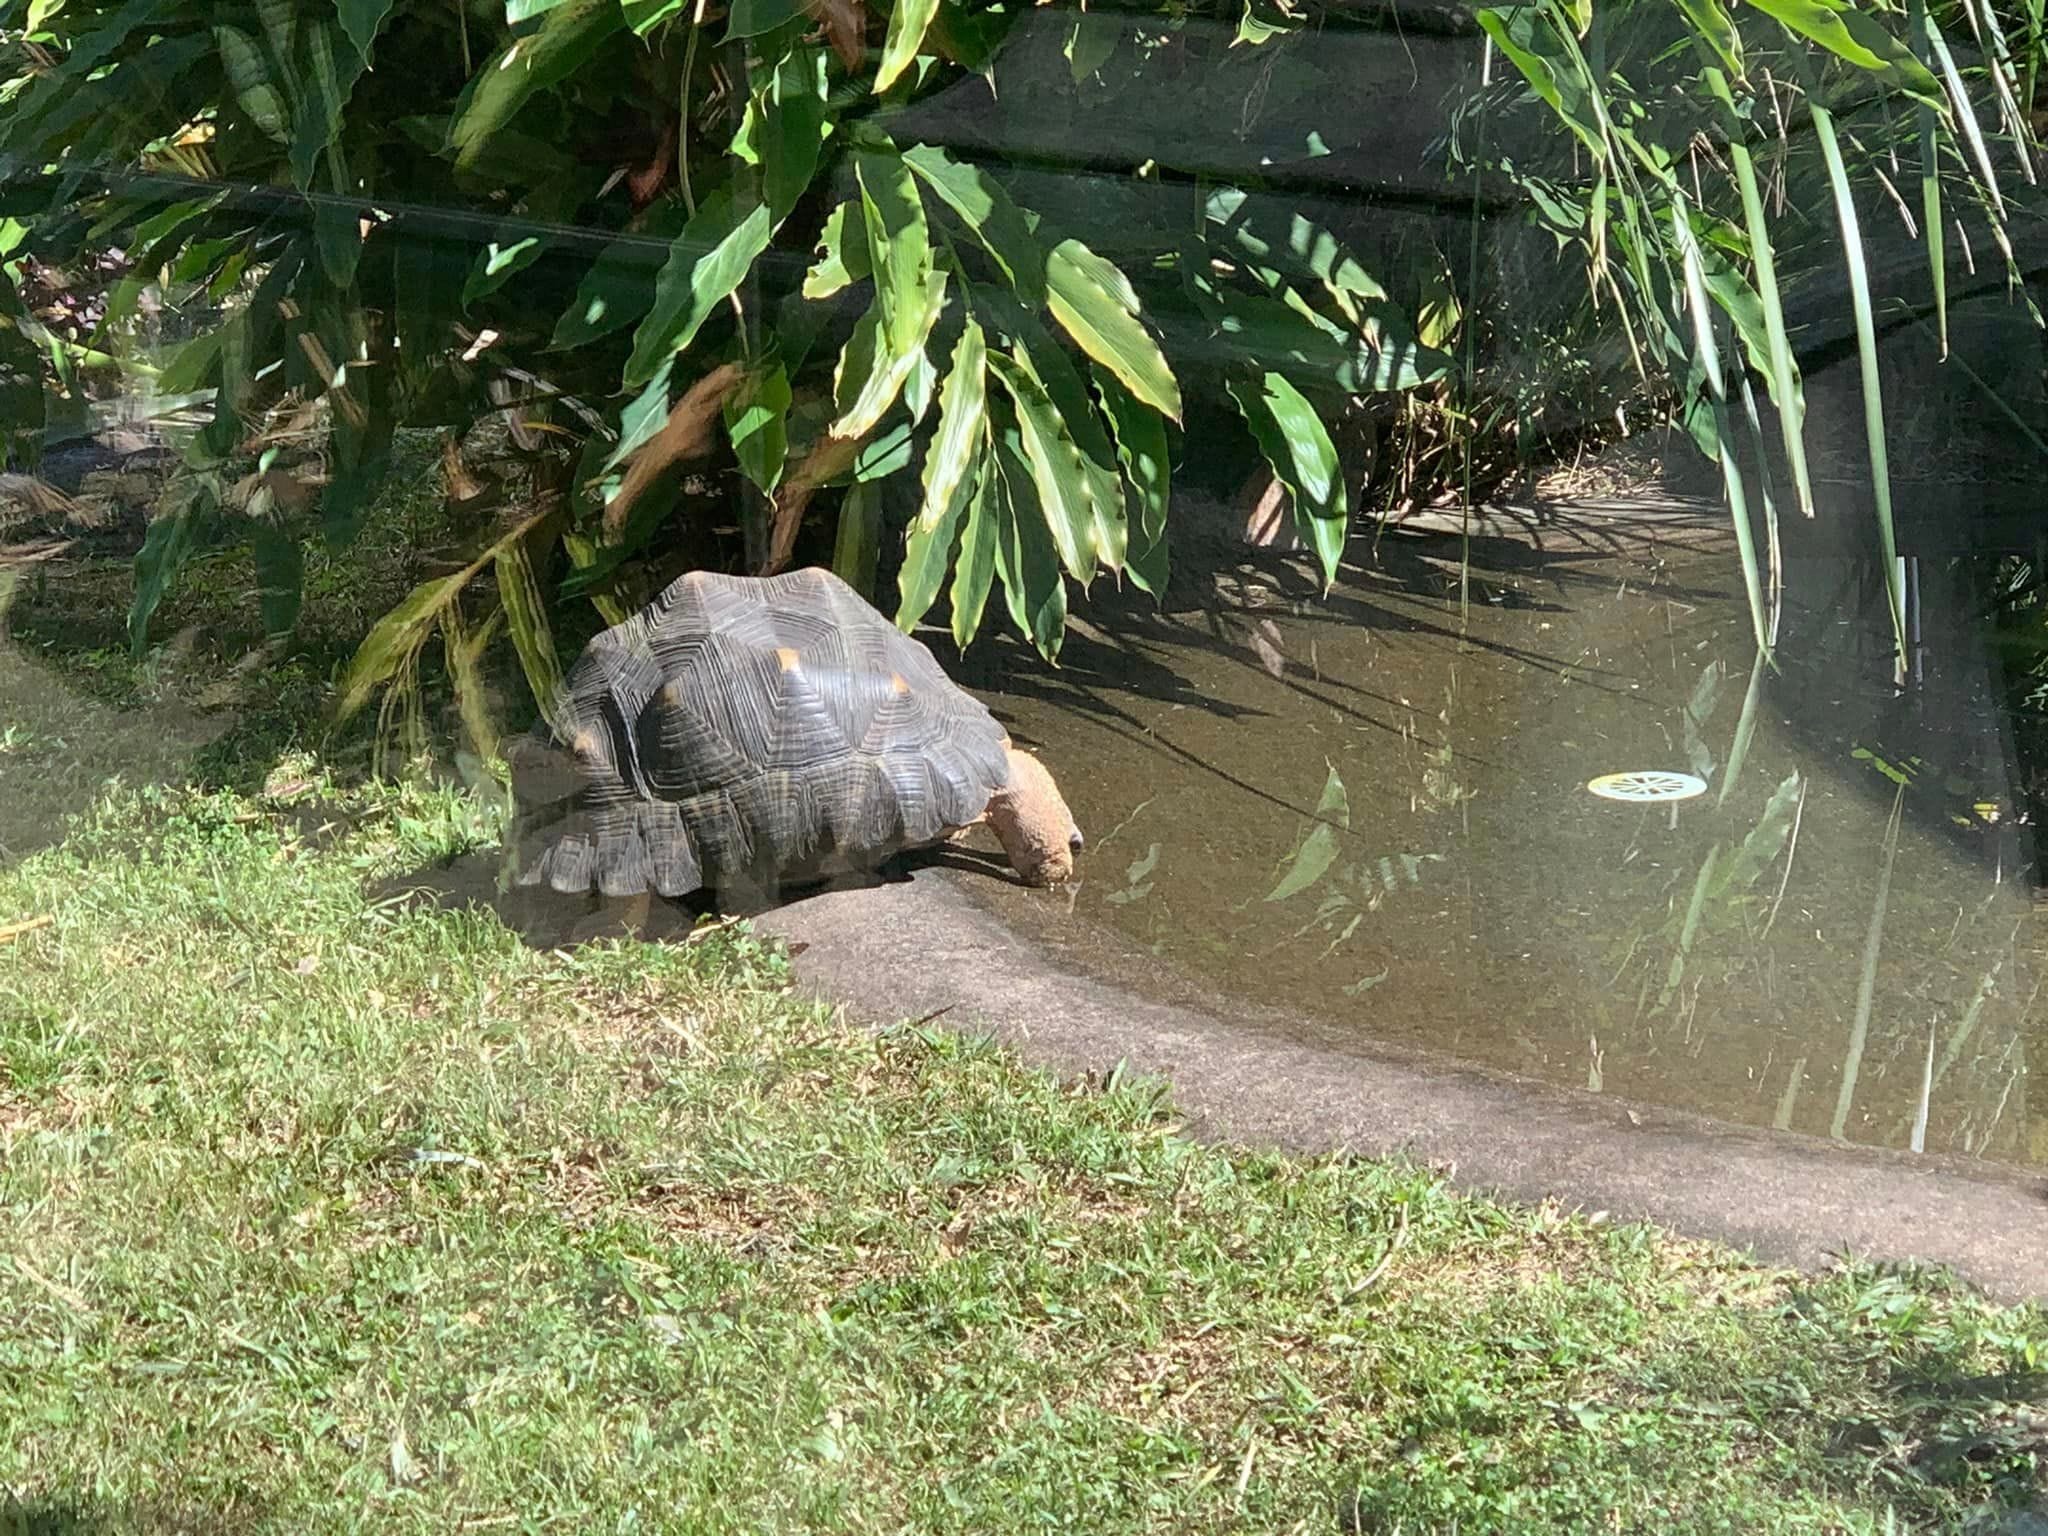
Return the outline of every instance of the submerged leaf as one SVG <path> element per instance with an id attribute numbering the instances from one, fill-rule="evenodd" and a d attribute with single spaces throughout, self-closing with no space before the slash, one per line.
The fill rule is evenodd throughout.
<path id="1" fill-rule="evenodd" d="M 1328 768 L 1326 782 L 1311 825 L 1289 857 L 1288 866 L 1278 884 L 1263 900 L 1270 902 L 1284 901 L 1310 888 L 1328 872 L 1338 854 L 1337 830 L 1350 828 L 1348 797 L 1342 778 L 1332 763 Z"/>

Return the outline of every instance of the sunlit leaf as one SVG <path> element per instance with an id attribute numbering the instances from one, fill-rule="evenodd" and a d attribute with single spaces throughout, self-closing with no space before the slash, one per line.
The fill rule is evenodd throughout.
<path id="1" fill-rule="evenodd" d="M 1935 78 L 1912 54 L 1909 48 L 1864 9 L 1838 0 L 1748 0 L 1755 9 L 1778 20 L 1786 28 L 1813 41 L 1853 67 L 1867 72 L 1908 93 L 1939 104 L 1941 89 Z"/>
<path id="2" fill-rule="evenodd" d="M 907 347 L 899 351 L 889 350 L 879 298 L 860 319 L 843 351 L 835 375 L 835 400 L 840 412 L 831 429 L 835 437 L 860 438 L 873 430 L 901 396 L 902 390 L 943 307 L 948 275 L 942 270 L 927 270 L 920 316 L 912 317 Z"/>
<path id="3" fill-rule="evenodd" d="M 929 518 L 952 505 L 982 447 L 987 423 L 986 381 L 987 349 L 981 326 L 970 317 L 957 344 L 940 397 L 940 422 L 926 455 L 923 477 L 923 515 Z"/>
<path id="4" fill-rule="evenodd" d="M 937 147 L 923 145 L 904 151 L 900 159 L 964 222 L 1001 266 L 1026 304 L 1036 304 L 1043 298 L 1046 283 L 1044 253 L 1023 214 L 1000 185 L 979 168 L 954 161 Z"/>
<path id="5" fill-rule="evenodd" d="M 779 225 L 788 215 L 815 176 L 821 147 L 827 138 L 827 51 L 802 47 L 783 56 L 764 76 L 752 97 L 731 150 L 741 158 L 762 168 L 761 192 L 774 222 Z"/>
<path id="6" fill-rule="evenodd" d="M 1035 493 L 1034 498 L 1062 565 L 1085 585 L 1095 575 L 1094 500 L 1079 448 L 1039 381 L 1011 357 L 999 353 L 989 355 L 989 365 L 1009 394 L 1016 408 L 1018 447 L 1027 472 L 1024 486 Z M 1013 499 L 1023 491 L 1014 484 L 1009 489 Z"/>
<path id="7" fill-rule="evenodd" d="M 533 96 L 567 80 L 597 52 L 608 39 L 623 29 L 626 22 L 617 0 L 564 0 L 546 13 L 535 33 L 515 39 L 500 55 L 485 62 L 466 89 L 447 134 L 458 168 L 473 169 L 489 140 L 504 129 Z"/>
<path id="8" fill-rule="evenodd" d="M 1137 400 L 1108 372 L 1097 367 L 1094 379 L 1106 414 L 1112 425 L 1119 458 L 1138 513 L 1130 523 L 1126 563 L 1134 581 L 1154 596 L 1164 596 L 1169 578 L 1169 554 L 1166 533 L 1170 491 L 1170 453 L 1165 421 L 1159 412 Z"/>
<path id="9" fill-rule="evenodd" d="M 671 253 L 658 278 L 652 308 L 635 333 L 633 350 L 624 373 L 627 388 L 644 386 L 666 359 L 688 347 L 707 318 L 739 285 L 770 242 L 773 227 L 769 208 L 759 204 L 742 212 L 723 190 L 705 198 L 671 248 Z"/>
<path id="10" fill-rule="evenodd" d="M 870 265 L 875 278 L 883 356 L 894 358 L 907 355 L 929 327 L 925 309 L 927 283 L 934 266 L 929 231 L 916 182 L 901 156 L 864 153 L 856 158 L 856 172 L 860 185 Z"/>
<path id="11" fill-rule="evenodd" d="M 940 424 L 924 460 L 922 508 L 908 531 L 905 558 L 899 577 L 898 624 L 907 630 L 920 620 L 935 600 L 946 571 L 961 516 L 974 495 L 987 444 L 986 343 L 979 325 L 970 319 L 956 350 L 940 399 Z"/>
<path id="12" fill-rule="evenodd" d="M 726 400 L 725 412 L 728 435 L 743 473 L 764 492 L 772 492 L 781 477 L 787 454 L 787 420 L 793 398 L 786 370 L 779 364 L 752 374 L 745 385 Z"/>
<path id="13" fill-rule="evenodd" d="M 939 7 L 939 0 L 897 0 L 891 12 L 884 46 L 874 82 L 874 90 L 878 94 L 887 90 L 913 62 L 923 42 L 925 34 Z"/>
<path id="14" fill-rule="evenodd" d="M 1233 380 L 1228 387 L 1270 467 L 1290 496 L 1298 528 L 1316 552 L 1326 586 L 1334 582 L 1349 531 L 1350 511 L 1341 461 L 1323 423 L 1309 401 L 1279 372 L 1268 371 L 1256 380 Z"/>
<path id="15" fill-rule="evenodd" d="M 849 200 L 836 206 L 828 217 L 819 241 L 816 259 L 806 275 L 802 290 L 805 299 L 829 298 L 853 283 L 869 276 L 871 272 L 864 217 L 859 200 Z"/>
<path id="16" fill-rule="evenodd" d="M 1138 299 L 1124 273 L 1077 241 L 1068 238 L 1055 247 L 1046 261 L 1047 301 L 1057 321 L 1088 355 L 1114 373 L 1135 396 L 1177 421 L 1181 411 L 1180 389 L 1161 350 L 1140 321 Z"/>

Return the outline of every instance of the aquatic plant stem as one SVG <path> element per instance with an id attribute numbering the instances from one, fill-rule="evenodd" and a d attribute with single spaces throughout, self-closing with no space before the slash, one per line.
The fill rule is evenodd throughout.
<path id="1" fill-rule="evenodd" d="M 1900 828 L 1905 785 L 1898 786 L 1886 832 L 1884 852 L 1865 945 L 1855 1011 L 1830 1131 L 1831 1138 L 1843 1141 L 1867 1043 L 1890 884 Z"/>

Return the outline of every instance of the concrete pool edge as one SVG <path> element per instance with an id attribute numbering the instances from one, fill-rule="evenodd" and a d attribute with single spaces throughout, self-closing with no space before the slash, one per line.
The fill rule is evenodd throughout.
<path id="1" fill-rule="evenodd" d="M 1192 1130 L 1209 1138 L 1311 1154 L 1339 1150 L 1450 1167 L 1459 1187 L 1529 1203 L 1546 1198 L 1750 1250 L 1760 1259 L 1814 1270 L 1846 1251 L 1875 1260 L 1943 1265 L 1999 1300 L 2048 1299 L 2048 1179 L 1947 1158 L 1834 1146 L 1802 1135 L 1755 1130 L 1649 1106 L 1373 1051 L 1331 1051 L 1244 1027 L 1215 1008 L 1146 999 L 1098 977 L 1060 969 L 1029 937 L 964 896 L 944 874 L 926 870 L 907 882 L 819 895 L 759 918 L 756 926 L 801 948 L 793 967 L 803 989 L 875 1024 L 941 1013 L 946 1028 L 989 1031 L 1031 1064 L 1061 1071 L 1103 1071 L 1117 1064 L 1168 1083 Z"/>

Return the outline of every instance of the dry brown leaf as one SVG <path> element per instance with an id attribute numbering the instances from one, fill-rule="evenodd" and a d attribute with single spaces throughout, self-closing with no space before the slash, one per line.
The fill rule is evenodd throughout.
<path id="1" fill-rule="evenodd" d="M 824 28 L 833 50 L 849 71 L 857 71 L 863 62 L 865 53 L 866 11 L 860 0 L 807 0 L 806 9 Z"/>
<path id="2" fill-rule="evenodd" d="M 9 943 L 26 934 L 54 925 L 55 920 L 53 915 L 44 914 L 10 924 L 0 925 L 0 943 Z"/>
<path id="3" fill-rule="evenodd" d="M 649 486 L 669 467 L 703 455 L 709 449 L 724 401 L 744 375 L 740 364 L 727 363 L 700 378 L 671 409 L 663 428 L 634 453 L 618 491 L 604 507 L 603 528 L 606 539 L 616 539 L 632 508 Z"/>
<path id="4" fill-rule="evenodd" d="M 841 438 L 828 434 L 819 438 L 793 473 L 786 477 L 775 493 L 771 513 L 769 547 L 760 575 L 772 575 L 783 569 L 790 560 L 805 509 L 818 488 L 852 466 L 862 439 Z"/>

